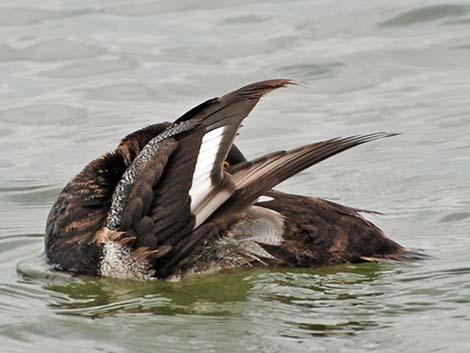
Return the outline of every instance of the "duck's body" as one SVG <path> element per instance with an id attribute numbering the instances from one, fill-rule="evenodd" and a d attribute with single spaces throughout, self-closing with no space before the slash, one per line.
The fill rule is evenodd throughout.
<path id="1" fill-rule="evenodd" d="M 125 278 L 165 278 L 190 272 L 258 265 L 307 267 L 345 262 L 407 259 L 408 251 L 385 236 L 383 232 L 360 215 L 360 211 L 319 199 L 285 194 L 270 190 L 277 184 L 304 169 L 342 151 L 363 143 L 392 135 L 383 133 L 330 140 L 287 151 L 273 153 L 248 162 L 232 143 L 242 121 L 265 93 L 288 84 L 287 80 L 272 80 L 252 84 L 224 96 L 207 101 L 185 114 L 175 122 L 153 125 L 128 135 L 115 150 L 90 163 L 64 189 L 49 214 L 46 230 L 46 253 L 49 262 L 60 269 L 76 273 Z M 262 201 L 259 196 L 268 196 L 270 201 Z"/>

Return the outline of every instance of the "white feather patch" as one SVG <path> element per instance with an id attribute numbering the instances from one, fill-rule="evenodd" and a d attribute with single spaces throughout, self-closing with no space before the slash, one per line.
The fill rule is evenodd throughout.
<path id="1" fill-rule="evenodd" d="M 193 177 L 193 182 L 189 194 L 191 197 L 191 211 L 198 218 L 196 223 L 201 222 L 201 218 L 197 214 L 201 212 L 200 208 L 205 202 L 207 197 L 213 190 L 215 186 L 212 183 L 210 175 L 211 172 L 224 135 L 224 131 L 225 127 L 221 127 L 211 131 L 204 135 L 200 148 Z"/>
<path id="2" fill-rule="evenodd" d="M 261 195 L 263 196 L 260 196 L 257 200 L 257 202 L 268 202 L 273 200 L 275 199 L 269 196 Z"/>

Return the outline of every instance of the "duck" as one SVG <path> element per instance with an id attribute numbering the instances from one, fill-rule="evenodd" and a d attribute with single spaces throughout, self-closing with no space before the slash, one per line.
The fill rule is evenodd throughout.
<path id="1" fill-rule="evenodd" d="M 292 80 L 274 79 L 250 84 L 217 98 L 210 99 L 193 108 L 174 121 L 149 125 L 124 137 L 115 149 L 90 162 L 64 187 L 51 209 L 46 222 L 45 251 L 48 264 L 55 270 L 81 275 L 89 275 L 125 279 L 175 279 L 194 273 L 258 267 L 292 267 L 305 268 L 346 263 L 404 261 L 414 258 L 414 252 L 387 237 L 383 231 L 366 218 L 365 214 L 374 212 L 345 206 L 320 198 L 290 194 L 274 190 L 278 184 L 304 170 L 345 150 L 380 139 L 398 135 L 384 132 L 324 140 L 292 149 L 273 152 L 248 161 L 234 143 L 242 123 L 263 96 L 274 90 L 294 84 Z"/>

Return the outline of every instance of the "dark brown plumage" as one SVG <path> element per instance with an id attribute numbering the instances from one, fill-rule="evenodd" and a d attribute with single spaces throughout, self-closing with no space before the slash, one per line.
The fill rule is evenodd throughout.
<path id="1" fill-rule="evenodd" d="M 407 259 L 411 253 L 385 236 L 382 231 L 363 218 L 357 210 L 319 199 L 285 194 L 271 190 L 276 185 L 306 168 L 345 150 L 369 141 L 395 135 L 383 133 L 329 140 L 286 151 L 276 152 L 248 162 L 232 143 L 242 122 L 264 94 L 292 83 L 287 80 L 270 80 L 249 85 L 221 97 L 209 100 L 192 109 L 173 123 L 155 124 L 135 132 L 124 138 L 115 150 L 91 162 L 61 192 L 48 217 L 46 229 L 46 252 L 49 263 L 59 269 L 81 274 L 89 274 L 125 278 L 163 278 L 188 272 L 257 265 L 310 266 L 347 262 Z M 256 202 L 261 195 L 272 197 L 270 202 Z"/>

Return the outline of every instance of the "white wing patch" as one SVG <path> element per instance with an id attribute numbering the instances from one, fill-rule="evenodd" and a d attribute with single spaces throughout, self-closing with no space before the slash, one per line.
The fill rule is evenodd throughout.
<path id="1" fill-rule="evenodd" d="M 269 202 L 274 200 L 275 199 L 269 196 L 261 195 L 257 200 L 257 202 Z"/>
<path id="2" fill-rule="evenodd" d="M 204 135 L 199 151 L 193 176 L 193 182 L 189 194 L 191 198 L 191 211 L 196 217 L 195 229 L 203 222 L 224 202 L 231 196 L 231 192 L 220 192 L 214 196 L 210 194 L 215 192 L 219 185 L 213 185 L 211 177 L 211 173 L 224 136 L 225 127 L 221 127 L 211 131 Z"/>

